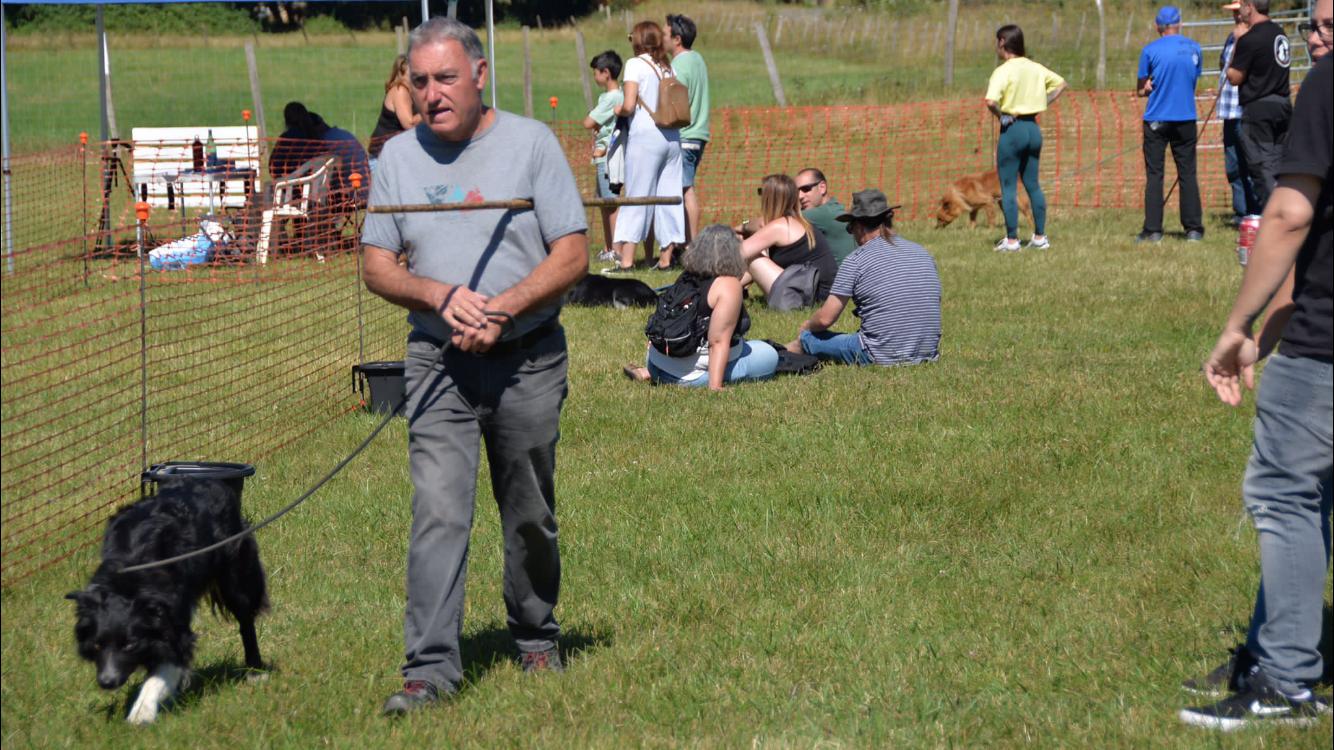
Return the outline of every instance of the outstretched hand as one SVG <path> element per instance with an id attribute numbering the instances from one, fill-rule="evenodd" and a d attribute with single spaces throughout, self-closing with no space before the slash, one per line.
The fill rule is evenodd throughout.
<path id="1" fill-rule="evenodd" d="M 1206 380 L 1213 387 L 1221 401 L 1231 406 L 1238 406 L 1242 399 L 1241 383 L 1249 390 L 1254 390 L 1254 365 L 1258 358 L 1258 348 L 1255 341 L 1243 331 L 1228 329 L 1223 332 L 1203 367 Z"/>

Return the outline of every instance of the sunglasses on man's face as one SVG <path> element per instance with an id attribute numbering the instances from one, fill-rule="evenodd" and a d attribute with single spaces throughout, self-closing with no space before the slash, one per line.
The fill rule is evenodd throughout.
<path id="1" fill-rule="evenodd" d="M 817 187 L 819 183 L 818 182 L 804 185 L 798 185 L 797 188 L 802 194 L 807 193 L 811 191 Z"/>

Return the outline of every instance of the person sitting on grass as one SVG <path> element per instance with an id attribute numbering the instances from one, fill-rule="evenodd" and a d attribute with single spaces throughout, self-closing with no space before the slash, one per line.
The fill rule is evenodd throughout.
<path id="1" fill-rule="evenodd" d="M 735 231 L 743 237 L 742 255 L 748 266 L 748 272 L 743 279 L 743 285 L 758 284 L 765 294 L 770 308 L 779 311 L 787 311 L 820 303 L 827 297 L 838 266 L 822 233 L 814 228 L 801 212 L 796 184 L 792 178 L 784 174 L 772 174 L 765 177 L 758 191 L 761 201 L 761 219 L 744 221 Z M 751 232 L 751 223 L 759 224 L 759 228 Z"/>
<path id="2" fill-rule="evenodd" d="M 913 364 L 937 360 L 941 330 L 941 286 L 934 258 L 921 246 L 898 237 L 893 230 L 893 207 L 889 206 L 885 195 L 879 190 L 869 189 L 854 193 L 851 211 L 838 216 L 859 246 L 841 265 L 824 304 L 800 327 L 799 338 L 786 346 L 790 352 L 811 354 L 823 360 L 859 365 L 873 364 L 884 365 Z M 849 300 L 854 300 L 861 327 L 858 333 L 838 333 L 829 329 L 837 323 Z"/>
<path id="3" fill-rule="evenodd" d="M 725 383 L 768 379 L 775 374 L 778 361 L 777 351 L 765 342 L 744 340 L 751 323 L 742 303 L 741 278 L 745 271 L 740 242 L 733 230 L 723 225 L 713 225 L 703 228 L 685 251 L 682 260 L 684 271 L 676 283 L 689 276 L 704 290 L 705 303 L 698 313 L 699 318 L 708 320 L 707 339 L 694 354 L 672 358 L 649 345 L 647 367 L 630 364 L 623 369 L 625 375 L 635 381 L 674 384 L 689 387 L 707 387 L 714 391 L 722 391 Z"/>

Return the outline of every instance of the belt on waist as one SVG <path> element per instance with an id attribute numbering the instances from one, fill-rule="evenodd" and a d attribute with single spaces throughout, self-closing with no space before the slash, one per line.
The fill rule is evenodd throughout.
<path id="1" fill-rule="evenodd" d="M 497 342 L 486 352 L 477 354 L 474 356 L 498 356 L 505 355 L 529 348 L 538 343 L 553 333 L 559 328 L 559 324 L 554 318 L 546 322 L 516 338 Z M 408 342 L 419 342 L 428 343 L 439 348 L 444 348 L 446 343 L 429 334 L 414 329 L 408 336 Z"/>
<path id="2" fill-rule="evenodd" d="M 1036 121 L 1038 115 L 1034 114 L 1025 114 L 1023 115 L 1009 115 L 1014 119 L 1020 121 Z"/>

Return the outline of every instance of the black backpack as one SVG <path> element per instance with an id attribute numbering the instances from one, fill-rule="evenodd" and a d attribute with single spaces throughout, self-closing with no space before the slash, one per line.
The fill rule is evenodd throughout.
<path id="1" fill-rule="evenodd" d="M 683 272 L 678 279 L 659 296 L 656 308 L 649 318 L 644 332 L 652 346 L 660 352 L 670 357 L 682 357 L 694 354 L 707 340 L 709 317 L 700 315 L 700 311 L 707 306 L 706 294 L 707 288 L 701 279 L 688 272 Z"/>

